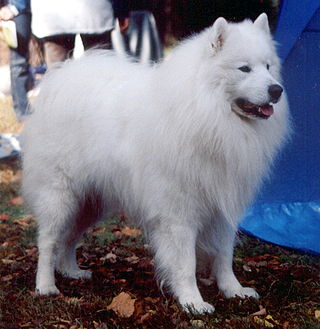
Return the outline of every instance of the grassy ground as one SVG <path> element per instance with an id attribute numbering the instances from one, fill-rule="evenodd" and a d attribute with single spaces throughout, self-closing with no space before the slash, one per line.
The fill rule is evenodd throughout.
<path id="1" fill-rule="evenodd" d="M 12 102 L 10 97 L 3 97 L 5 98 L 0 98 L 0 133 L 18 133 L 21 131 L 21 127 L 22 125 L 16 121 L 14 112 L 12 108 Z"/>
<path id="2" fill-rule="evenodd" d="M 234 264 L 235 272 L 242 283 L 256 288 L 261 295 L 261 300 L 247 299 L 242 301 L 238 298 L 227 300 L 218 292 L 214 282 L 200 277 L 199 283 L 204 299 L 215 305 L 216 311 L 213 315 L 189 316 L 182 312 L 177 304 L 167 291 L 160 292 L 154 278 L 154 270 L 152 258 L 140 231 L 129 227 L 124 218 L 120 216 L 106 220 L 86 234 L 78 250 L 78 259 L 80 266 L 93 272 L 93 280 L 76 280 L 63 278 L 57 274 L 57 285 L 62 293 L 54 297 L 40 297 L 35 294 L 35 274 L 37 257 L 35 221 L 23 203 L 19 189 L 20 175 L 19 160 L 0 161 L 0 328 L 65 328 L 69 329 L 84 328 L 104 329 L 109 328 L 219 328 L 232 328 L 236 329 L 259 328 L 310 329 L 320 328 L 320 307 L 319 258 L 299 253 L 262 242 L 240 234 L 240 242 L 236 249 Z M 17 127 L 14 120 L 10 123 L 11 118 L 2 123 L 6 132 Z M 0 101 L 0 118 L 3 107 Z"/>

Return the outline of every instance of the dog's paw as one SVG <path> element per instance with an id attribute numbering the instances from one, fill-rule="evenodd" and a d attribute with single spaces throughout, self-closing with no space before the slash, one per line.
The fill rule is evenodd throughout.
<path id="1" fill-rule="evenodd" d="M 253 297 L 254 298 L 259 299 L 260 296 L 259 295 L 253 288 L 247 287 L 240 287 L 236 290 L 226 289 L 222 291 L 224 293 L 225 297 L 230 298 L 238 297 L 243 298 Z"/>
<path id="2" fill-rule="evenodd" d="M 258 299 L 260 298 L 259 294 L 255 291 L 255 289 L 248 287 L 242 287 L 240 293 L 239 297 L 244 298 L 248 297 L 252 297 Z"/>
<path id="3" fill-rule="evenodd" d="M 41 295 L 47 295 L 45 296 L 53 295 L 57 295 L 61 293 L 55 285 L 50 285 L 48 286 L 37 286 L 35 290 L 36 294 Z"/>
<path id="4" fill-rule="evenodd" d="M 206 302 L 202 301 L 203 302 L 185 303 L 183 305 L 183 310 L 188 313 L 193 314 L 209 314 L 214 312 L 215 310 L 214 306 Z"/>
<path id="5" fill-rule="evenodd" d="M 91 271 L 78 269 L 79 270 L 61 271 L 61 273 L 62 275 L 69 278 L 76 279 L 91 279 L 92 275 L 92 273 Z"/>

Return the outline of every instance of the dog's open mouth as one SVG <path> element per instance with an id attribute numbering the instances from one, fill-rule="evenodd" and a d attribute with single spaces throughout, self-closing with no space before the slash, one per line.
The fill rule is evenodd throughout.
<path id="1" fill-rule="evenodd" d="M 234 103 L 233 110 L 239 114 L 246 115 L 244 116 L 250 117 L 252 116 L 258 118 L 264 119 L 268 119 L 274 112 L 273 106 L 270 104 L 266 104 L 260 105 L 254 104 L 242 98 L 237 98 Z"/>

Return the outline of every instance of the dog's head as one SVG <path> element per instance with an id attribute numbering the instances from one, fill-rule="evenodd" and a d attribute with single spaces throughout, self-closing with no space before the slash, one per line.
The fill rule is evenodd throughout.
<path id="1" fill-rule="evenodd" d="M 283 88 L 279 81 L 280 77 L 279 72 L 279 60 L 276 54 L 269 28 L 267 14 L 261 14 L 254 22 L 247 20 L 241 23 L 229 23 L 223 18 L 218 18 L 208 32 L 210 47 L 210 54 L 213 65 L 212 69 L 219 74 L 220 81 L 223 81 L 223 91 L 227 94 L 227 98 L 230 102 L 230 107 L 233 112 L 242 117 L 246 117 L 252 119 L 268 119 L 274 112 L 273 106 L 279 101 L 283 92 Z"/>

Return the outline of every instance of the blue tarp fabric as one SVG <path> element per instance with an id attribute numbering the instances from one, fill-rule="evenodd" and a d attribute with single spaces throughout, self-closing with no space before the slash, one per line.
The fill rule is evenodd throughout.
<path id="1" fill-rule="evenodd" d="M 4 134 L 0 134 L 0 159 L 7 158 L 9 157 L 18 155 L 21 151 L 19 139 L 19 135 L 17 134 L 8 133 Z"/>
<path id="2" fill-rule="evenodd" d="M 274 170 L 273 178 L 266 183 L 255 204 L 248 212 L 241 225 L 243 230 L 260 238 L 277 244 L 320 254 L 320 0 L 315 1 L 307 0 L 303 2 L 296 0 L 285 0 L 283 3 L 275 36 L 279 46 L 280 54 L 283 64 L 283 77 L 288 97 L 293 127 L 293 136 L 278 158 Z"/>

